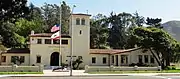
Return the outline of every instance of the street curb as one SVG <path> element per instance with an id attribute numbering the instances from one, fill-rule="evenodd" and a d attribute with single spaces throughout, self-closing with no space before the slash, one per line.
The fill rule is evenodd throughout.
<path id="1" fill-rule="evenodd" d="M 178 74 L 158 74 L 154 76 L 180 76 L 180 73 L 176 73 Z"/>
<path id="2" fill-rule="evenodd" d="M 33 76 L 29 75 L 11 75 L 7 76 L 4 77 L 90 77 L 94 76 L 92 77 L 97 76 L 95 77 L 102 76 L 132 76 L 130 75 L 71 75 L 73 76 L 67 75 L 61 75 L 63 76 L 59 75 L 55 76 L 56 75 L 36 75 L 38 76 L 32 75 Z"/>

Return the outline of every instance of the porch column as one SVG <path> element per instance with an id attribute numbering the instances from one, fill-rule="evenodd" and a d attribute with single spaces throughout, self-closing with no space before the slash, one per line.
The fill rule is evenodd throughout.
<path id="1" fill-rule="evenodd" d="M 116 55 L 112 55 L 114 56 L 114 61 L 113 65 L 116 66 Z"/>
<path id="2" fill-rule="evenodd" d="M 145 60 L 144 55 L 142 55 L 142 62 L 145 63 L 144 60 Z"/>
<path id="3" fill-rule="evenodd" d="M 53 40 L 51 38 L 51 44 L 53 44 Z"/>
<path id="4" fill-rule="evenodd" d="M 119 53 L 118 58 L 119 62 L 118 60 L 118 66 L 121 66 L 121 55 Z"/>
<path id="5" fill-rule="evenodd" d="M 127 56 L 128 58 L 127 66 L 128 65 L 132 63 L 131 60 L 131 54 L 130 54 Z"/>
<path id="6" fill-rule="evenodd" d="M 111 66 L 111 54 L 108 54 L 108 65 Z"/>

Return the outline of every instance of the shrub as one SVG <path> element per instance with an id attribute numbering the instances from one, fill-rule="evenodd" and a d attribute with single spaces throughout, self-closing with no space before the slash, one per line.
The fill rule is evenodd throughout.
<path id="1" fill-rule="evenodd" d="M 176 70 L 176 67 L 174 66 L 169 66 L 165 67 L 165 70 Z"/>
<path id="2" fill-rule="evenodd" d="M 143 63 L 131 63 L 133 64 L 129 64 L 129 66 L 136 66 L 143 67 L 141 66 L 145 67 L 147 67 L 151 66 Z"/>
<path id="3" fill-rule="evenodd" d="M 172 70 L 176 70 L 176 67 L 174 66 L 173 65 Z"/>
<path id="4" fill-rule="evenodd" d="M 128 65 L 130 66 L 135 66 L 137 64 L 133 63 L 131 64 Z"/>

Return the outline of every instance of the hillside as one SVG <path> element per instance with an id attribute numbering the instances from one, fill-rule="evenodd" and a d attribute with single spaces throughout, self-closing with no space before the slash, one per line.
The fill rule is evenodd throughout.
<path id="1" fill-rule="evenodd" d="M 178 41 L 180 41 L 180 21 L 169 21 L 163 24 L 162 25 L 164 30 L 165 30 L 169 33 Z"/>

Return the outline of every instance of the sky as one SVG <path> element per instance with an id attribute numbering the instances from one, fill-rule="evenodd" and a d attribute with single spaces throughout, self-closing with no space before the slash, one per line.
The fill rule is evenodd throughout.
<path id="1" fill-rule="evenodd" d="M 172 20 L 180 20 L 180 0 L 28 0 L 28 4 L 31 3 L 35 4 L 34 5 L 39 7 L 43 5 L 45 2 L 51 4 L 60 4 L 60 2 L 64 1 L 71 7 L 74 5 L 76 5 L 73 12 L 76 13 L 87 13 L 92 15 L 93 16 L 97 15 L 99 13 L 103 14 L 107 16 L 109 16 L 112 11 L 116 13 L 126 12 L 130 13 L 134 13 L 137 11 L 141 16 L 155 18 L 160 18 L 162 19 L 162 23 Z"/>

